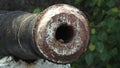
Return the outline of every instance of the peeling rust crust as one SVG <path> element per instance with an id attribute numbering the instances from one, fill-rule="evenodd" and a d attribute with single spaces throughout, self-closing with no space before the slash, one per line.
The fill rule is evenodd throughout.
<path id="1" fill-rule="evenodd" d="M 53 62 L 60 63 L 69 63 L 75 60 L 82 54 L 86 51 L 89 40 L 89 32 L 88 21 L 85 15 L 80 11 L 74 7 L 69 5 L 63 4 L 56 4 L 58 5 L 54 5 L 43 11 L 39 18 L 39 21 L 35 24 L 37 24 L 35 28 L 35 40 L 36 44 L 40 51 L 46 58 L 47 59 Z M 61 26 L 59 25 L 63 25 L 66 24 L 66 26 L 71 26 L 73 28 L 73 32 L 74 36 L 73 36 L 72 40 L 66 43 L 63 42 L 66 40 L 62 39 L 56 39 L 56 33 L 57 29 Z M 69 27 L 65 27 L 66 29 Z"/>

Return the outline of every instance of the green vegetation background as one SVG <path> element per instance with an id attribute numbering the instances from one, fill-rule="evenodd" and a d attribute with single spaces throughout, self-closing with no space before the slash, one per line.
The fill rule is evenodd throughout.
<path id="1" fill-rule="evenodd" d="M 75 0 L 71 2 L 73 3 L 67 3 L 75 6 L 82 11 L 87 15 L 90 22 L 89 24 L 90 26 L 91 31 L 91 35 L 90 44 L 89 44 L 87 52 L 81 56 L 78 60 L 72 63 L 72 68 L 120 68 L 120 53 L 119 55 L 120 49 L 120 8 L 117 7 L 117 4 L 115 0 Z M 41 9 L 37 8 L 34 11 L 34 13 L 38 13 L 41 12 Z M 68 1 L 70 0 L 66 0 Z"/>

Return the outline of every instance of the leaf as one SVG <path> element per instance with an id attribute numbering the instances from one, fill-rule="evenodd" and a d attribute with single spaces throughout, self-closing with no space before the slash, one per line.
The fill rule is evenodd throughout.
<path id="1" fill-rule="evenodd" d="M 93 5 L 91 6 L 95 6 L 97 4 L 97 0 L 92 0 L 91 4 Z"/>
<path id="2" fill-rule="evenodd" d="M 111 28 L 107 28 L 107 33 L 110 33 L 111 32 Z"/>
<path id="3" fill-rule="evenodd" d="M 120 13 L 118 13 L 119 18 L 120 17 Z"/>
<path id="4" fill-rule="evenodd" d="M 94 47 L 96 46 L 91 43 L 89 46 L 89 50 L 92 51 L 94 51 L 96 47 Z"/>
<path id="5" fill-rule="evenodd" d="M 96 45 L 96 50 L 101 53 L 104 51 L 104 44 L 101 42 L 97 42 Z"/>
<path id="6" fill-rule="evenodd" d="M 91 42 L 93 43 L 97 42 L 97 39 L 96 35 L 92 35 L 91 38 Z"/>
<path id="7" fill-rule="evenodd" d="M 84 0 L 75 0 L 75 4 L 78 4 Z"/>
<path id="8" fill-rule="evenodd" d="M 107 33 L 104 31 L 100 31 L 97 37 L 100 41 L 104 41 L 104 43 L 107 39 Z"/>
<path id="9" fill-rule="evenodd" d="M 113 16 L 116 17 L 117 17 L 120 12 L 120 10 L 118 8 L 114 7 L 115 8 L 112 8 L 105 12 L 107 13 L 107 14 L 113 17 Z"/>
<path id="10" fill-rule="evenodd" d="M 108 64 L 107 63 L 106 68 L 112 68 L 110 64 Z"/>
<path id="11" fill-rule="evenodd" d="M 36 8 L 33 12 L 34 13 L 40 13 L 41 11 L 41 9 L 40 8 Z"/>
<path id="12" fill-rule="evenodd" d="M 87 64 L 89 65 L 93 63 L 93 55 L 91 53 L 87 53 L 89 54 L 86 54 L 85 59 Z"/>
<path id="13" fill-rule="evenodd" d="M 106 21 L 105 25 L 109 28 L 114 28 L 112 27 L 116 28 L 114 27 L 117 21 L 114 17 L 110 17 L 104 20 Z"/>
<path id="14" fill-rule="evenodd" d="M 114 13 L 119 12 L 119 9 L 115 7 L 115 8 L 110 9 L 113 11 L 111 12 L 116 12 Z"/>
<path id="15" fill-rule="evenodd" d="M 113 13 L 111 9 L 105 12 L 109 15 L 113 15 Z"/>
<path id="16" fill-rule="evenodd" d="M 112 57 L 113 56 L 114 56 L 118 54 L 118 49 L 117 48 L 113 48 L 110 53 Z"/>
<path id="17" fill-rule="evenodd" d="M 105 51 L 99 54 L 100 55 L 100 59 L 104 62 L 108 60 L 109 60 L 110 57 L 108 53 L 106 52 L 108 51 Z"/>
<path id="18" fill-rule="evenodd" d="M 108 7 L 112 7 L 115 6 L 115 1 L 114 0 L 110 0 L 106 2 L 106 3 Z"/>
<path id="19" fill-rule="evenodd" d="M 99 8 L 95 8 L 93 13 L 93 17 L 96 18 L 96 16 L 97 16 L 99 12 Z"/>
<path id="20" fill-rule="evenodd" d="M 96 29 L 94 28 L 91 29 L 91 34 L 96 34 Z"/>
<path id="21" fill-rule="evenodd" d="M 101 5 L 103 1 L 104 0 L 97 0 L 97 5 L 100 6 L 101 6 Z"/>

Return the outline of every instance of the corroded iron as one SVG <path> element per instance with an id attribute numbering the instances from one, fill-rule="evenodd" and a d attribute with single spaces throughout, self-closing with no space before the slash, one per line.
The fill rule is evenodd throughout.
<path id="1" fill-rule="evenodd" d="M 88 21 L 85 15 L 80 11 L 76 8 L 72 6 L 64 4 L 56 4 L 46 9 L 40 14 L 34 14 L 20 11 L 8 12 L 1 14 L 0 15 L 0 54 L 3 56 L 10 56 L 8 55 L 14 56 L 21 59 L 28 60 L 33 60 L 37 59 L 42 58 L 49 60 L 56 63 L 69 63 L 75 60 L 82 54 L 86 51 L 89 40 L 89 32 Z"/>

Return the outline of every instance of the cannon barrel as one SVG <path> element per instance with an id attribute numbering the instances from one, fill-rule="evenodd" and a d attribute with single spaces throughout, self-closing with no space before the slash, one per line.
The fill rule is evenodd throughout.
<path id="1" fill-rule="evenodd" d="M 0 55 L 3 56 L 14 56 L 21 59 L 26 60 L 33 60 L 37 59 L 42 58 L 49 60 L 56 63 L 69 63 L 75 60 L 82 54 L 86 51 L 89 40 L 89 32 L 88 21 L 85 15 L 80 11 L 76 8 L 72 6 L 64 4 L 58 4 L 51 6 L 39 14 L 36 14 L 25 12 L 20 11 L 6 12 L 0 14 Z"/>

